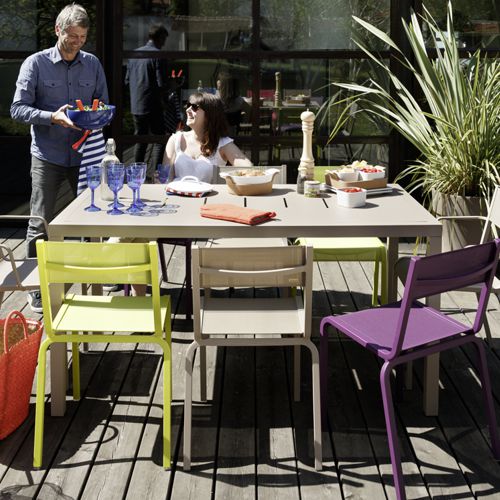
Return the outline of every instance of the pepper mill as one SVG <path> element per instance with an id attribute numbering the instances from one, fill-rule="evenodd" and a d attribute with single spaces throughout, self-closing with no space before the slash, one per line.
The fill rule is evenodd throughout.
<path id="1" fill-rule="evenodd" d="M 281 73 L 276 71 L 275 76 L 275 84 L 274 103 L 274 107 L 277 108 L 281 106 Z"/>
<path id="2" fill-rule="evenodd" d="M 306 169 L 306 176 L 308 180 L 314 180 L 314 158 L 312 152 L 312 137 L 315 118 L 315 114 L 308 109 L 301 114 L 300 117 L 302 121 L 303 141 L 303 151 L 300 160 L 299 168 L 304 166 Z"/>

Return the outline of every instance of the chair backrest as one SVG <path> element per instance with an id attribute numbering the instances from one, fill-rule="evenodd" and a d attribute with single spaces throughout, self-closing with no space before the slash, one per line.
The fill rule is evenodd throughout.
<path id="1" fill-rule="evenodd" d="M 490 233 L 493 232 L 494 236 L 497 237 L 497 228 L 500 228 L 500 186 L 496 186 L 489 208 L 486 222 L 484 226 L 480 242 L 483 243 L 487 242 L 491 238 Z"/>
<path id="2" fill-rule="evenodd" d="M 225 183 L 225 180 L 218 175 L 223 172 L 229 172 L 237 170 L 242 170 L 258 168 L 264 168 L 262 167 L 246 166 L 242 167 L 228 166 L 217 166 L 216 171 L 216 179 L 214 179 L 214 183 L 219 184 Z M 275 168 L 279 170 L 279 172 L 274 179 L 274 183 L 279 184 L 287 184 L 287 164 L 282 165 L 265 167 L 265 169 L 270 168 Z"/>
<path id="3" fill-rule="evenodd" d="M 142 243 L 116 243 L 62 242 L 50 242 L 38 240 L 36 244 L 45 327 L 47 334 L 52 333 L 52 311 L 49 286 L 56 283 L 63 284 L 83 283 L 92 284 L 118 283 L 129 284 L 150 284 L 152 288 L 152 296 L 155 319 L 155 330 L 161 331 L 160 316 L 159 274 L 158 269 L 158 251 L 156 242 Z"/>
<path id="4" fill-rule="evenodd" d="M 195 317 L 195 322 L 199 320 L 199 313 L 201 301 L 201 289 L 215 287 L 281 287 L 288 288 L 301 286 L 304 305 L 304 315 L 305 325 L 310 325 L 311 317 L 313 251 L 311 246 L 261 247 L 219 247 L 201 248 L 197 246 L 192 247 L 193 307 Z"/>
<path id="5" fill-rule="evenodd" d="M 500 248 L 500 238 L 490 242 L 440 254 L 424 257 L 412 257 L 410 263 L 397 327 L 399 332 L 395 339 L 388 359 L 392 359 L 400 353 L 403 344 L 404 336 L 412 304 L 419 299 L 477 284 L 482 284 L 477 311 L 471 333 L 475 334 L 481 329 L 492 283 L 497 266 Z"/>

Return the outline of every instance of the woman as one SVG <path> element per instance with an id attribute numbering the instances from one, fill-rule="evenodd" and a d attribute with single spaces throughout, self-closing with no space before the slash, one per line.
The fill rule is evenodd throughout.
<path id="1" fill-rule="evenodd" d="M 228 126 L 224 113 L 224 109 L 220 98 L 212 94 L 204 93 L 195 93 L 190 96 L 186 113 L 187 117 L 186 124 L 190 129 L 188 132 L 180 131 L 170 137 L 166 147 L 163 163 L 171 165 L 170 179 L 179 179 L 188 175 L 195 176 L 201 181 L 210 183 L 214 182 L 214 166 L 222 166 L 228 163 L 235 166 L 253 166 L 250 161 L 228 136 Z"/>

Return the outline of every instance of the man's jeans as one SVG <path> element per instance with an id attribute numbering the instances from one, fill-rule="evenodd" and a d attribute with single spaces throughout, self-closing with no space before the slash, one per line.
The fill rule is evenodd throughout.
<path id="1" fill-rule="evenodd" d="M 32 188 L 30 204 L 30 214 L 41 216 L 49 223 L 54 218 L 54 212 L 59 190 L 65 179 L 67 179 L 69 183 L 74 196 L 76 197 L 79 171 L 79 167 L 63 167 L 44 161 L 32 156 L 31 167 Z M 42 235 L 46 236 L 44 228 L 41 222 L 35 219 L 30 219 L 28 227 L 26 241 L 27 246 L 26 251 L 28 257 L 36 257 L 35 241 L 35 237 Z"/>

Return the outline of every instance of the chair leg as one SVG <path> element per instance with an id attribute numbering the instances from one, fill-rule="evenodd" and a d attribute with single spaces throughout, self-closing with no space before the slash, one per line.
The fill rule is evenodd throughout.
<path id="1" fill-rule="evenodd" d="M 200 399 L 203 403 L 207 401 L 207 376 L 206 353 L 206 346 L 199 346 L 199 362 L 200 366 L 199 371 L 200 371 L 199 375 L 200 379 Z"/>
<path id="2" fill-rule="evenodd" d="M 81 395 L 80 384 L 80 368 L 79 347 L 79 343 L 72 342 L 72 368 L 73 390 L 73 399 L 76 401 L 80 400 Z"/>
<path id="3" fill-rule="evenodd" d="M 404 487 L 401 460 L 398 443 L 398 438 L 390 382 L 391 373 L 393 366 L 386 362 L 383 366 L 380 373 L 380 381 L 385 418 L 393 475 L 397 499 L 402 500 L 406 499 Z"/>
<path id="4" fill-rule="evenodd" d="M 486 358 L 484 346 L 482 342 L 479 338 L 474 338 L 473 342 L 477 349 L 478 361 L 478 368 L 481 381 L 484 402 L 489 426 L 493 455 L 496 460 L 500 460 L 500 443 L 496 417 L 492 395 L 490 378 Z"/>
<path id="5" fill-rule="evenodd" d="M 295 345 L 293 349 L 293 360 L 294 358 L 293 367 L 294 391 L 294 401 L 299 403 L 301 395 L 300 381 L 301 377 L 300 378 L 301 370 L 301 352 L 300 345 Z"/>
<path id="6" fill-rule="evenodd" d="M 47 349 L 52 343 L 48 338 L 41 343 L 38 356 L 37 375 L 36 397 L 35 416 L 34 447 L 33 465 L 36 469 L 42 467 L 43 447 L 44 419 L 45 403 L 46 362 L 46 355 Z"/>
<path id="7" fill-rule="evenodd" d="M 183 435 L 184 433 L 183 450 L 183 467 L 184 471 L 189 471 L 191 468 L 191 442 L 192 420 L 192 377 L 194 357 L 196 350 L 200 345 L 196 342 L 190 344 L 185 356 L 185 391 L 184 414 L 184 428 Z"/>
<path id="8" fill-rule="evenodd" d="M 171 373 L 171 346 L 170 341 L 165 341 L 160 344 L 163 349 L 163 429 L 163 469 L 171 469 L 171 404 L 172 396 Z"/>
<path id="9" fill-rule="evenodd" d="M 328 341 L 327 324 L 323 324 L 320 330 L 320 380 L 321 398 L 320 396 L 321 404 L 321 415 L 323 424 L 326 425 L 327 419 L 327 409 L 328 393 L 327 389 L 328 377 Z"/>
<path id="10" fill-rule="evenodd" d="M 314 445 L 315 467 L 317 471 L 322 471 L 322 444 L 321 415 L 320 381 L 320 362 L 318 350 L 310 340 L 305 343 L 311 352 L 312 366 L 312 388 L 313 392 L 312 396 L 313 406 L 313 431 Z"/>
<path id="11" fill-rule="evenodd" d="M 489 323 L 487 316 L 487 312 L 485 312 L 483 322 L 488 344 L 491 345 L 492 339 L 491 331 Z M 476 295 L 479 303 L 480 295 L 479 291 Z"/>

